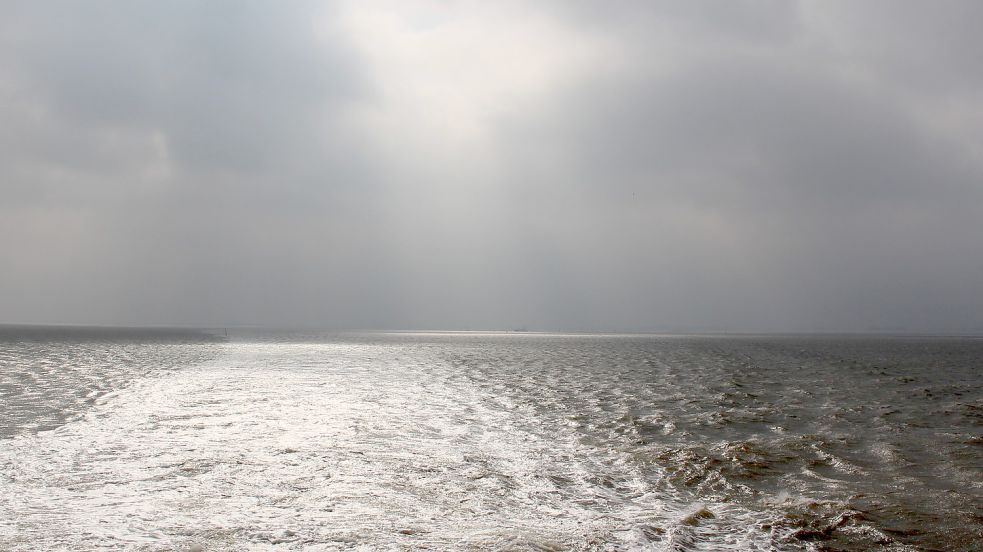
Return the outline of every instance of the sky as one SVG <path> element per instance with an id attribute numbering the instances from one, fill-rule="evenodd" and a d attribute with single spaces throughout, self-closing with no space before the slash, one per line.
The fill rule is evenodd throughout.
<path id="1" fill-rule="evenodd" d="M 343 329 L 527 329 L 572 331 L 983 332 L 983 32 L 983 3 L 975 1 L 588 1 L 489 2 L 25 1 L 0 2 L 0 322 L 116 325 L 309 326 Z"/>

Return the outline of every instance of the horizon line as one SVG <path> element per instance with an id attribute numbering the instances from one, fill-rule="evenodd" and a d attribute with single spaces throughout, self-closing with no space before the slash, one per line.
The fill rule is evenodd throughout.
<path id="1" fill-rule="evenodd" d="M 725 329 L 659 329 L 637 330 L 595 329 L 530 329 L 522 327 L 512 328 L 455 329 L 443 328 L 352 328 L 311 325 L 267 324 L 232 324 L 226 325 L 204 324 L 130 324 L 68 323 L 0 322 L 0 328 L 35 328 L 145 330 L 256 330 L 279 331 L 315 331 L 342 334 L 351 333 L 450 334 L 553 335 L 666 336 L 831 336 L 932 337 L 983 337 L 983 330 L 948 331 L 871 330 L 838 330 L 834 329 L 784 330 L 765 329 L 729 331 Z"/>

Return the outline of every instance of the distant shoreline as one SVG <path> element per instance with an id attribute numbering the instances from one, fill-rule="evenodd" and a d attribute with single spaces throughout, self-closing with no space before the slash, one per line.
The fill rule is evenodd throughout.
<path id="1" fill-rule="evenodd" d="M 881 337 L 886 338 L 983 338 L 983 332 L 937 332 L 873 331 L 738 331 L 662 330 L 640 331 L 587 330 L 445 329 L 370 329 L 303 326 L 233 325 L 224 326 L 206 325 L 120 325 L 57 323 L 0 323 L 0 332 L 21 331 L 56 331 L 89 333 L 120 332 L 124 333 L 155 332 L 177 334 L 211 332 L 223 333 L 227 330 L 234 330 L 254 332 L 314 332 L 328 334 L 336 334 L 485 335 L 538 336 L 557 336 L 694 337 L 814 337 L 847 338 Z"/>

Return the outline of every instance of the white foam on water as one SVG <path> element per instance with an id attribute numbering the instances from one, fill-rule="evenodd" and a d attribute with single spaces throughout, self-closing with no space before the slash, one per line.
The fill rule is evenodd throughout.
<path id="1" fill-rule="evenodd" d="M 101 399 L 84 418 L 49 431 L 0 442 L 0 550 L 74 549 L 204 550 L 332 549 L 568 549 L 735 550 L 780 548 L 781 541 L 758 527 L 768 514 L 748 512 L 737 505 L 708 502 L 694 511 L 690 498 L 653 484 L 624 451 L 590 445 L 568 424 L 543 425 L 529 405 L 520 404 L 448 366 L 374 345 L 330 343 L 236 343 L 217 361 L 151 376 Z"/>

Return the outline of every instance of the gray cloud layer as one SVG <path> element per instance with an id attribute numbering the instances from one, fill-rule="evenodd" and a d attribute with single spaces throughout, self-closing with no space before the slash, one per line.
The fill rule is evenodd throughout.
<path id="1" fill-rule="evenodd" d="M 502 328 L 777 331 L 839 330 L 982 331 L 983 323 L 983 80 L 978 69 L 983 43 L 973 24 L 983 19 L 979 2 L 644 2 L 633 3 L 421 3 L 102 2 L 7 2 L 0 10 L 0 306 L 2 321 L 122 324 L 280 324 L 362 328 Z"/>

